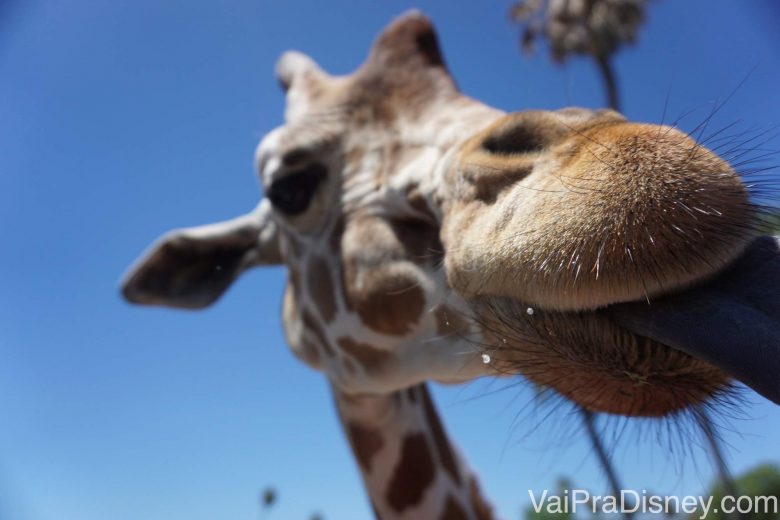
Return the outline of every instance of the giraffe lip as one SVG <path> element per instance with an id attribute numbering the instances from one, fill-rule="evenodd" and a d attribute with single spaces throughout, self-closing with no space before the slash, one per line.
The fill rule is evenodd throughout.
<path id="1" fill-rule="evenodd" d="M 647 302 L 636 302 L 613 305 L 603 310 L 613 321 L 639 335 L 644 336 L 703 360 L 721 369 L 775 403 L 780 405 L 780 237 L 765 236 L 755 240 L 729 268 L 712 279 L 690 289 Z"/>

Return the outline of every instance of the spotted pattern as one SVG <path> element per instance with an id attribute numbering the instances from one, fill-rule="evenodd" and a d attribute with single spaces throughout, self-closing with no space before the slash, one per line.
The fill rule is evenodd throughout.
<path id="1" fill-rule="evenodd" d="M 412 331 L 422 316 L 425 305 L 425 294 L 420 284 L 425 275 L 418 262 L 423 263 L 431 260 L 430 243 L 433 234 L 428 226 L 423 226 L 422 222 L 390 221 L 368 214 L 348 219 L 342 240 L 343 290 L 347 305 L 356 312 L 364 325 L 377 332 L 392 335 L 405 335 Z"/>
<path id="2" fill-rule="evenodd" d="M 461 478 L 456 461 L 456 459 L 439 418 L 426 387 L 422 387 L 421 393 L 426 420 L 433 438 L 436 449 L 441 463 L 454 482 L 461 485 Z"/>
<path id="3" fill-rule="evenodd" d="M 317 368 L 321 366 L 321 361 L 319 352 L 317 346 L 312 342 L 305 338 L 301 340 L 301 348 L 300 355 L 304 362 L 313 367 Z"/>
<path id="4" fill-rule="evenodd" d="M 444 510 L 439 520 L 469 520 L 466 514 L 462 508 L 458 503 L 453 496 L 449 495 L 447 499 Z"/>
<path id="5" fill-rule="evenodd" d="M 416 279 L 412 277 L 401 269 L 395 269 L 391 266 L 373 267 L 361 274 L 361 285 L 356 284 L 357 274 L 350 270 L 354 278 L 347 282 L 347 295 L 363 324 L 375 331 L 390 335 L 407 335 L 419 321 L 424 309 L 425 296 Z"/>
<path id="6" fill-rule="evenodd" d="M 469 480 L 469 498 L 473 509 L 477 517 L 477 520 L 493 520 L 493 515 L 491 506 L 485 501 L 479 488 L 476 478 L 472 477 Z"/>
<path id="7" fill-rule="evenodd" d="M 296 319 L 305 331 L 295 351 L 311 364 L 326 364 L 340 376 L 354 376 L 361 371 L 369 375 L 392 369 L 398 353 L 374 346 L 373 333 L 402 337 L 415 333 L 431 304 L 426 294 L 428 275 L 443 264 L 443 247 L 439 239 L 438 216 L 417 181 L 410 179 L 407 185 L 391 187 L 396 172 L 412 172 L 423 144 L 390 140 L 368 150 L 364 141 L 344 140 L 341 160 L 341 193 L 351 192 L 362 181 L 359 175 L 369 163 L 379 165 L 369 182 L 378 193 L 387 187 L 398 190 L 406 205 L 400 217 L 387 219 L 354 207 L 337 208 L 318 241 L 322 249 L 306 252 L 308 244 L 288 235 L 285 259 L 290 269 L 289 306 Z M 340 406 L 348 405 L 351 413 L 367 413 L 367 418 L 342 413 L 345 431 L 362 472 L 383 485 L 369 494 L 376 518 L 397 516 L 416 517 L 427 493 L 435 493 L 436 520 L 464 520 L 474 515 L 476 487 L 464 485 L 465 478 L 424 385 L 385 395 L 343 395 L 336 389 Z M 315 65 L 284 85 L 303 101 L 302 108 L 289 111 L 288 120 L 301 120 L 305 114 L 337 103 L 347 105 L 352 128 L 389 128 L 408 117 L 425 118 L 431 100 L 445 91 L 453 93 L 453 105 L 459 103 L 454 85 L 447 72 L 432 28 L 426 18 L 412 13 L 389 28 L 378 38 L 368 62 L 348 80 L 335 86 Z M 467 332 L 469 325 L 454 312 L 442 307 L 434 314 L 439 334 Z M 398 409 L 405 419 L 413 416 L 413 427 L 396 430 L 398 424 L 376 423 L 377 405 L 382 412 Z M 282 158 L 289 169 L 310 160 L 310 150 L 293 149 Z M 357 317 L 369 333 L 364 335 L 343 331 L 340 319 Z M 397 459 L 380 466 L 379 454 L 399 442 Z M 456 484 L 431 489 L 435 482 Z"/>
<path id="8" fill-rule="evenodd" d="M 420 503 L 426 490 L 433 482 L 435 475 L 433 458 L 428 446 L 424 433 L 414 433 L 406 436 L 403 441 L 399 461 L 394 470 L 386 494 L 387 502 L 394 511 L 399 513 Z"/>
<path id="9" fill-rule="evenodd" d="M 362 470 L 367 473 L 371 471 L 372 461 L 374 457 L 382 448 L 384 444 L 383 438 L 379 432 L 372 428 L 357 424 L 347 424 L 346 429 L 355 455 Z"/>

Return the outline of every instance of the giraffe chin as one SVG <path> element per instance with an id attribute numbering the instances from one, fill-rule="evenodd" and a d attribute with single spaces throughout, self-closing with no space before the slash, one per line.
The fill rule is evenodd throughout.
<path id="1" fill-rule="evenodd" d="M 541 310 L 509 298 L 484 297 L 472 302 L 473 308 L 486 333 L 491 357 L 499 370 L 523 375 L 541 388 L 550 388 L 588 410 L 630 416 L 661 417 L 723 397 L 734 389 L 736 379 L 773 402 L 780 404 L 780 276 L 780 238 L 762 237 L 752 242 L 743 254 L 725 270 L 691 288 L 646 301 L 616 304 L 595 311 L 567 312 Z"/>

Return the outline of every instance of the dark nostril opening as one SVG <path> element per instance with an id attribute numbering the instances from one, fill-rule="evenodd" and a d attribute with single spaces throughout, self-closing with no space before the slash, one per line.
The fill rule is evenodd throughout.
<path id="1" fill-rule="evenodd" d="M 531 153 L 541 151 L 545 146 L 542 136 L 538 133 L 532 132 L 531 129 L 521 125 L 501 128 L 486 138 L 482 145 L 483 149 L 492 154 L 507 154 L 505 155 Z"/>

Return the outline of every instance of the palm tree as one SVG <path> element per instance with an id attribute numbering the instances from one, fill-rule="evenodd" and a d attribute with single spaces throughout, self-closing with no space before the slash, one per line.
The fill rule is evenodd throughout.
<path id="1" fill-rule="evenodd" d="M 638 30 L 644 20 L 644 10 L 647 0 L 517 0 L 510 9 L 510 19 L 524 26 L 521 38 L 522 49 L 527 53 L 533 52 L 535 40 L 542 39 L 547 41 L 553 61 L 561 64 L 569 57 L 575 55 L 590 56 L 594 61 L 603 79 L 608 107 L 620 111 L 620 100 L 617 82 L 612 63 L 612 58 L 622 45 L 633 43 L 636 39 Z"/>

